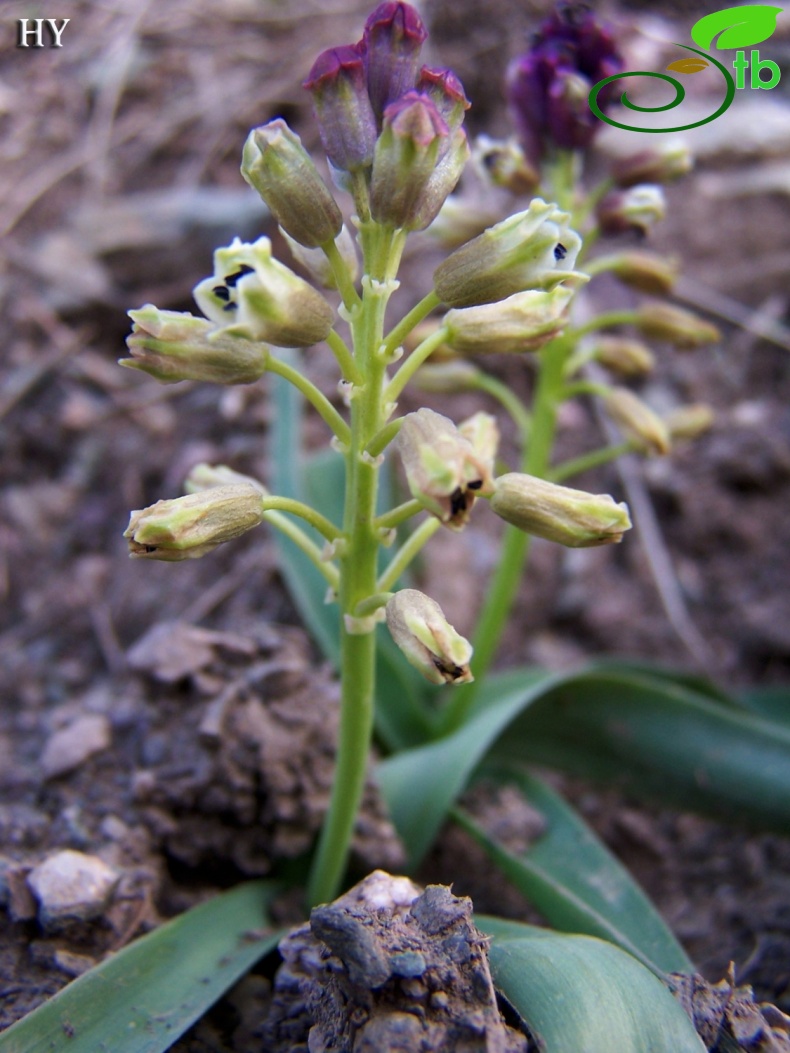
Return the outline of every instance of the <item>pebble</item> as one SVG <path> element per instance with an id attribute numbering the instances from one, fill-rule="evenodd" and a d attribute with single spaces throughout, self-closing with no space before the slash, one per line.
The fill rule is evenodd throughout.
<path id="1" fill-rule="evenodd" d="M 103 912 L 120 878 L 120 874 L 97 857 L 68 849 L 56 852 L 33 869 L 28 876 L 27 882 L 38 903 L 38 917 L 43 929 L 51 931 L 56 930 L 76 921 L 86 921 L 97 917 Z"/>
<path id="2" fill-rule="evenodd" d="M 54 732 L 45 744 L 41 759 L 42 770 L 45 778 L 50 779 L 60 776 L 76 769 L 91 756 L 109 747 L 111 743 L 111 726 L 107 717 L 101 714 L 86 714 L 77 718 L 65 727 Z"/>

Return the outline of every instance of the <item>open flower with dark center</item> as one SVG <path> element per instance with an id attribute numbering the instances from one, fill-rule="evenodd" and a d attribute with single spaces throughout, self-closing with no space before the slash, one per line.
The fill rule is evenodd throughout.
<path id="1" fill-rule="evenodd" d="M 552 148 L 571 149 L 587 149 L 602 123 L 591 111 L 588 102 L 589 91 L 597 82 L 620 71 L 623 64 L 611 32 L 597 21 L 593 12 L 577 4 L 561 3 L 543 24 L 533 39 L 529 50 L 510 65 L 507 75 L 507 94 L 512 117 L 530 160 L 537 164 Z M 599 104 L 606 107 L 617 92 L 603 90 L 599 96 Z"/>
<path id="2" fill-rule="evenodd" d="M 492 471 L 497 437 L 493 419 L 485 415 L 492 426 L 483 428 L 480 419 L 465 434 L 448 418 L 430 409 L 424 408 L 405 416 L 396 442 L 403 464 L 411 493 L 423 506 L 451 529 L 460 530 L 466 525 L 477 497 L 491 495 L 493 487 Z"/>
<path id="3" fill-rule="evenodd" d="M 218 249 L 214 254 L 214 276 L 199 283 L 193 291 L 194 298 L 205 315 L 218 326 L 218 335 L 240 336 L 250 340 L 266 341 L 280 347 L 307 347 L 324 339 L 332 326 L 334 315 L 332 308 L 314 288 L 287 267 L 272 257 L 270 239 L 263 237 L 251 244 L 243 243 L 237 237 L 229 247 Z"/>
<path id="4" fill-rule="evenodd" d="M 496 224 L 462 246 L 445 259 L 434 271 L 434 288 L 442 302 L 452 307 L 468 307 L 500 301 L 516 293 L 531 289 L 550 290 L 561 282 L 572 288 L 588 278 L 573 269 L 581 244 L 580 236 L 569 227 L 570 215 L 552 204 L 535 197 L 526 210 L 515 214 Z"/>

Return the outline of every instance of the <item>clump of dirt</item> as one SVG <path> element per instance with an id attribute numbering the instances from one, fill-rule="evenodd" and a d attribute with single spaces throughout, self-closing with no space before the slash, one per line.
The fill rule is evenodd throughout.
<path id="1" fill-rule="evenodd" d="M 1 807 L 0 893 L 14 924 L 4 951 L 11 987 L 0 1011 L 0 1026 L 11 1022 L 63 983 L 159 920 L 200 900 L 209 890 L 269 872 L 277 861 L 295 858 L 309 848 L 329 803 L 338 715 L 337 687 L 327 668 L 313 664 L 307 639 L 299 629 L 261 624 L 242 633 L 212 631 L 177 622 L 157 624 L 129 652 L 130 665 L 138 671 L 49 709 L 5 714 L 5 734 L 26 741 L 23 756 L 9 758 L 1 782 L 16 787 L 16 800 Z M 403 850 L 372 782 L 368 783 L 353 845 L 356 866 L 367 870 L 385 860 L 391 868 L 403 866 Z M 39 877 L 68 856 L 79 856 L 82 889 L 55 916 L 55 899 Z M 110 867 L 114 882 L 98 905 L 91 889 Z"/>
<path id="2" fill-rule="evenodd" d="M 471 900 L 454 896 L 448 888 L 434 884 L 421 892 L 409 879 L 375 871 L 333 903 L 313 909 L 309 923 L 292 931 L 279 945 L 284 962 L 276 976 L 270 1015 L 263 1032 L 264 1048 L 274 1053 L 396 1053 L 420 1049 L 426 1053 L 527 1053 L 527 1037 L 506 1024 L 499 1011 L 488 964 L 487 939 L 473 925 Z"/>

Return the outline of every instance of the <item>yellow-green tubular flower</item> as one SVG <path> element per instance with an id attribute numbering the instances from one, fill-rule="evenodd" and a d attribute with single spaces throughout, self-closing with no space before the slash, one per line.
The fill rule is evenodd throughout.
<path id="1" fill-rule="evenodd" d="M 671 443 L 669 433 L 663 420 L 641 399 L 627 388 L 617 387 L 612 389 L 603 401 L 604 410 L 625 436 L 637 445 L 642 452 L 664 455 L 670 453 Z"/>
<path id="2" fill-rule="evenodd" d="M 467 439 L 489 475 L 493 475 L 495 460 L 500 441 L 500 434 L 495 418 L 490 414 L 483 411 L 479 411 L 458 425 L 458 430 L 463 437 Z"/>
<path id="3" fill-rule="evenodd" d="M 615 183 L 622 188 L 645 183 L 667 183 L 688 173 L 693 167 L 693 158 L 688 148 L 682 143 L 669 143 L 653 147 L 615 161 L 612 167 L 612 173 Z"/>
<path id="4" fill-rule="evenodd" d="M 386 622 L 392 637 L 411 665 L 418 669 L 430 682 L 438 685 L 446 683 L 459 684 L 471 682 L 473 678 L 469 666 L 473 651 L 471 644 L 449 624 L 439 605 L 425 594 L 413 589 L 404 589 L 397 592 L 386 604 Z"/>
<path id="5" fill-rule="evenodd" d="M 187 380 L 209 382 L 228 385 L 252 383 L 265 373 L 269 350 L 260 344 L 218 332 L 215 325 L 206 319 L 180 312 L 161 310 L 150 303 L 140 309 L 127 312 L 133 323 L 132 333 L 127 338 L 127 345 L 132 357 L 121 359 L 118 364 L 145 372 L 164 384 Z"/>
<path id="6" fill-rule="evenodd" d="M 458 358 L 451 358 L 437 363 L 429 363 L 421 367 L 416 373 L 412 381 L 413 385 L 420 390 L 431 393 L 457 393 L 465 391 L 476 390 L 479 386 L 478 382 L 482 374 L 476 367 L 466 360 Z"/>
<path id="7" fill-rule="evenodd" d="M 541 180 L 538 171 L 527 159 L 525 153 L 514 137 L 504 140 L 496 140 L 484 135 L 480 135 L 475 138 L 472 150 L 472 162 L 479 176 L 484 183 L 503 188 L 517 195 L 523 195 L 533 192 Z"/>
<path id="8" fill-rule="evenodd" d="M 643 335 L 670 343 L 679 349 L 688 350 L 717 342 L 720 338 L 720 333 L 717 327 L 690 311 L 668 304 L 658 302 L 640 305 L 635 324 Z"/>
<path id="9" fill-rule="evenodd" d="M 434 272 L 434 288 L 440 299 L 451 307 L 467 307 L 496 302 L 528 289 L 549 290 L 564 280 L 569 286 L 586 278 L 572 269 L 582 242 L 579 235 L 568 227 L 570 216 L 555 205 L 536 197 L 527 209 L 496 224 L 451 254 Z"/>
<path id="10" fill-rule="evenodd" d="M 146 509 L 133 511 L 124 537 L 128 538 L 131 557 L 173 561 L 202 557 L 222 543 L 232 540 L 261 523 L 263 518 L 261 492 L 247 483 L 215 487 L 171 500 L 161 500 Z"/>
<path id="11" fill-rule="evenodd" d="M 661 295 L 669 293 L 676 283 L 679 268 L 677 259 L 662 256 L 658 254 L 641 250 L 633 250 L 601 258 L 600 263 L 606 263 L 606 269 L 617 277 L 623 284 L 649 294 Z"/>
<path id="12" fill-rule="evenodd" d="M 197 493 L 217 487 L 238 484 L 246 484 L 254 487 L 264 496 L 268 494 L 268 490 L 257 479 L 239 472 L 225 465 L 212 465 L 202 462 L 192 468 L 184 482 L 184 489 L 187 494 Z"/>
<path id="13" fill-rule="evenodd" d="M 505 521 L 530 534 L 571 547 L 589 547 L 621 542 L 624 531 L 631 527 L 628 509 L 624 503 L 617 503 L 610 495 L 596 495 L 562 486 L 523 473 L 509 473 L 495 479 L 495 489 L 490 501 L 493 511 Z"/>
<path id="14" fill-rule="evenodd" d="M 657 222 L 663 219 L 666 213 L 666 202 L 663 190 L 659 185 L 642 184 L 621 190 L 612 190 L 600 201 L 596 209 L 596 215 L 602 231 L 607 234 L 623 233 L 635 229 L 646 233 Z"/>
<path id="15" fill-rule="evenodd" d="M 550 291 L 531 290 L 514 294 L 499 302 L 448 311 L 442 321 L 448 331 L 446 345 L 459 354 L 499 353 L 517 353 L 537 350 L 559 333 L 567 322 L 567 309 L 575 290 L 564 285 L 559 285 Z"/>
<path id="16" fill-rule="evenodd" d="M 672 440 L 687 440 L 694 439 L 707 431 L 713 426 L 715 419 L 714 411 L 709 405 L 702 403 L 695 403 L 680 406 L 666 415 L 664 422 Z"/>
<path id="17" fill-rule="evenodd" d="M 450 419 L 430 409 L 424 408 L 405 416 L 396 442 L 404 467 L 408 484 L 413 497 L 451 529 L 460 530 L 467 524 L 476 497 L 489 495 L 493 489 L 493 454 L 489 449 L 478 451 L 468 437 L 464 436 Z"/>
<path id="18" fill-rule="evenodd" d="M 597 339 L 591 354 L 593 358 L 612 372 L 624 376 L 640 376 L 651 372 L 655 365 L 655 357 L 646 345 L 635 339 L 613 336 L 602 336 Z"/>
<path id="19" fill-rule="evenodd" d="M 238 238 L 228 247 L 217 250 L 214 255 L 215 275 L 199 283 L 192 292 L 204 315 L 221 328 L 218 333 L 266 341 L 280 347 L 306 347 L 325 339 L 333 323 L 334 311 L 316 290 L 287 267 L 272 257 L 270 239 L 263 237 L 252 244 L 242 243 Z"/>
<path id="20" fill-rule="evenodd" d="M 244 146 L 241 173 L 244 179 L 258 192 L 281 227 L 301 245 L 314 248 L 332 241 L 339 234 L 342 224 L 342 214 L 330 191 L 297 134 L 293 132 L 284 120 L 278 118 L 251 131 Z"/>

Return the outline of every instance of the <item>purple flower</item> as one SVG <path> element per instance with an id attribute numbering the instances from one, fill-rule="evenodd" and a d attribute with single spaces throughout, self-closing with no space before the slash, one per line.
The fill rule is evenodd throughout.
<path id="1" fill-rule="evenodd" d="M 375 116 L 380 121 L 387 106 L 414 88 L 419 66 L 419 56 L 422 45 L 427 37 L 427 31 L 417 10 L 409 4 L 400 2 L 386 2 L 379 5 L 366 21 L 362 42 L 364 49 L 368 91 Z"/>
<path id="2" fill-rule="evenodd" d="M 454 72 L 448 69 L 435 69 L 423 66 L 416 84 L 417 91 L 426 95 L 432 100 L 451 132 L 456 130 L 462 124 L 465 111 L 469 109 L 470 105 L 460 81 Z"/>
<path id="3" fill-rule="evenodd" d="M 367 89 L 363 44 L 338 47 L 323 51 L 314 62 L 304 86 L 313 96 L 313 106 L 325 152 L 333 166 L 343 171 L 353 171 L 371 165 L 378 130 Z"/>
<path id="4" fill-rule="evenodd" d="M 534 39 L 529 51 L 511 63 L 507 75 L 507 95 L 512 116 L 528 157 L 537 164 L 548 148 L 583 149 L 589 146 L 601 124 L 588 106 L 588 94 L 594 84 L 622 69 L 622 61 L 610 31 L 598 24 L 592 11 L 562 3 L 543 24 Z M 599 101 L 604 105 L 611 101 L 612 93 L 602 92 Z"/>
<path id="5" fill-rule="evenodd" d="M 410 90 L 386 108 L 383 129 L 376 147 L 371 180 L 371 213 L 376 221 L 408 229 L 416 229 L 412 224 L 420 214 L 423 194 L 436 167 L 441 153 L 449 136 L 447 125 L 429 96 Z"/>

